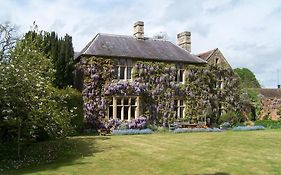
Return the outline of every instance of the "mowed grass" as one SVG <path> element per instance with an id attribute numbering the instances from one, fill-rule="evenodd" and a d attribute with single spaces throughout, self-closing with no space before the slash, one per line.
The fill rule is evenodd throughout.
<path id="1" fill-rule="evenodd" d="M 275 130 L 253 131 L 244 131 L 236 132 L 230 131 L 218 133 L 185 133 L 181 134 L 163 133 L 147 135 L 111 136 L 102 137 L 98 136 L 83 136 L 68 138 L 77 143 L 83 142 L 84 146 L 75 148 L 72 152 L 65 153 L 65 157 L 52 163 L 43 165 L 29 167 L 17 170 L 5 172 L 4 174 L 32 174 L 49 175 L 53 174 L 62 175 L 86 175 L 90 174 L 97 175 L 112 175 L 153 174 L 170 175 L 177 174 L 181 175 L 196 174 L 220 174 L 224 175 L 231 174 L 281 174 L 281 129 L 273 129 Z"/>

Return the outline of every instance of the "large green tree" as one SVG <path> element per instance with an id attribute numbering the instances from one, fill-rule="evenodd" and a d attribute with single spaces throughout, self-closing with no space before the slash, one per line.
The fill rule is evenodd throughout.
<path id="1" fill-rule="evenodd" d="M 234 72 L 240 77 L 242 87 L 245 88 L 260 88 L 260 85 L 253 72 L 247 68 L 237 68 L 233 70 L 235 71 Z"/>
<path id="2" fill-rule="evenodd" d="M 74 62 L 73 57 L 74 59 L 74 54 L 72 42 L 72 38 L 71 36 L 67 34 L 63 37 L 59 38 L 55 32 L 38 32 L 37 26 L 34 23 L 33 30 L 28 32 L 26 35 L 30 36 L 34 38 L 39 37 L 41 42 L 37 42 L 36 45 L 37 47 L 41 47 L 41 52 L 42 50 L 45 55 L 45 56 L 50 58 L 52 61 L 55 71 L 54 78 L 53 82 L 56 87 L 63 88 L 73 85 L 73 80 Z"/>

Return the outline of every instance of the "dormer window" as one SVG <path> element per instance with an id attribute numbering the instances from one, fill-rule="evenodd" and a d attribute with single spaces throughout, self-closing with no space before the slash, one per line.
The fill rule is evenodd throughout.
<path id="1" fill-rule="evenodd" d="M 117 59 L 116 62 L 116 66 L 115 64 L 114 71 L 115 79 L 120 80 L 131 80 L 132 78 L 132 68 L 133 68 L 132 64 L 132 60 L 130 59 Z"/>

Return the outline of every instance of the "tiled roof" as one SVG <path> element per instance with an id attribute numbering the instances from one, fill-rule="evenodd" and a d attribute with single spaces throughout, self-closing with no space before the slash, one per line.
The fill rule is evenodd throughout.
<path id="1" fill-rule="evenodd" d="M 196 56 L 191 54 L 187 51 L 179 47 L 168 41 L 146 38 L 144 40 L 140 40 L 136 39 L 132 36 L 117 35 L 105 34 L 97 34 L 93 40 L 87 44 L 87 46 L 82 50 L 77 58 L 78 58 L 82 55 L 104 56 L 115 57 L 124 57 L 142 59 L 161 61 L 171 61 L 193 63 L 205 63 L 207 62 Z"/>
<path id="2" fill-rule="evenodd" d="M 211 50 L 195 55 L 201 58 L 202 59 L 207 61 L 211 56 L 218 48 L 216 48 Z"/>
<path id="3" fill-rule="evenodd" d="M 257 89 L 260 94 L 267 98 L 281 98 L 281 89 L 271 89 L 259 88 L 261 89 Z"/>

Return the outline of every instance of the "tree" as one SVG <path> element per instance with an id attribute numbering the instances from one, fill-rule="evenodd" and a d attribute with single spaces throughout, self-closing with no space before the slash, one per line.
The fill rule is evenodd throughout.
<path id="1" fill-rule="evenodd" d="M 37 25 L 34 23 L 32 27 L 32 30 L 25 35 L 29 35 L 33 38 L 37 38 L 39 42 L 35 42 L 36 46 L 41 48 L 46 57 L 50 58 L 54 67 L 55 71 L 55 77 L 53 81 L 54 85 L 62 89 L 68 86 L 72 86 L 73 85 L 73 81 L 74 75 L 73 76 L 74 68 L 74 53 L 72 41 L 72 37 L 70 35 L 66 34 L 64 37 L 60 38 L 57 35 L 54 31 L 50 33 L 51 32 L 41 31 L 39 33 Z"/>
<path id="2" fill-rule="evenodd" d="M 7 22 L 3 24 L 0 24 L 0 62 L 8 59 L 10 55 L 9 50 L 13 48 L 14 48 L 16 40 L 18 39 L 16 35 L 16 27 L 8 22 Z"/>
<path id="3" fill-rule="evenodd" d="M 245 88 L 260 88 L 260 85 L 253 72 L 247 68 L 237 68 L 233 70 L 235 71 L 234 72 L 240 77 L 242 87 Z"/>
<path id="4" fill-rule="evenodd" d="M 48 138 L 57 138 L 67 135 L 71 130 L 70 121 L 74 117 L 73 110 L 67 107 L 67 101 L 69 97 L 68 93 L 63 93 L 52 85 L 55 71 L 53 68 L 52 60 L 45 55 L 42 51 L 43 50 L 42 43 L 43 39 L 41 34 L 34 31 L 27 33 L 23 38 L 16 43 L 15 49 L 11 52 L 10 61 L 8 62 L 0 62 L 0 140 L 3 141 L 17 141 L 19 146 L 24 140 L 42 140 Z"/>

